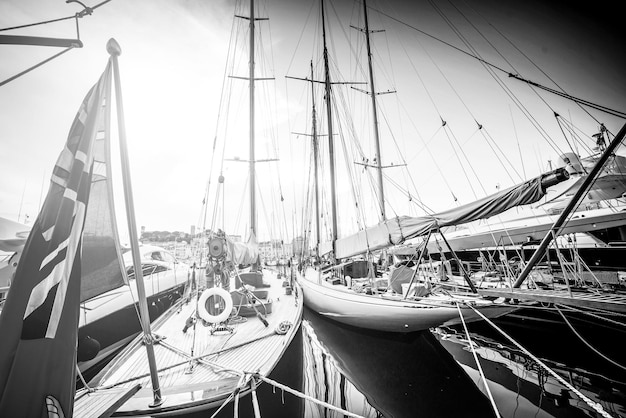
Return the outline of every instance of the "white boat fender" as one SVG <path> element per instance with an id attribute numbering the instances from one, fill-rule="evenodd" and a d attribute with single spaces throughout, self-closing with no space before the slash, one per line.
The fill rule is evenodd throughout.
<path id="1" fill-rule="evenodd" d="M 205 290 L 201 295 L 198 302 L 198 315 L 204 320 L 209 323 L 220 323 L 225 321 L 230 315 L 233 308 L 233 301 L 231 295 L 223 288 L 214 287 Z M 206 307 L 206 304 L 210 296 L 219 296 L 224 300 L 225 306 L 222 312 L 218 315 L 213 315 L 209 313 Z"/>

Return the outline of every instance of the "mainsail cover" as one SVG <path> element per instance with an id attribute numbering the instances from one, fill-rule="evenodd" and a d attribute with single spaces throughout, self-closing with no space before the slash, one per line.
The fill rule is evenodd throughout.
<path id="1" fill-rule="evenodd" d="M 491 217 L 517 206 L 535 203 L 545 195 L 546 184 L 544 180 L 553 173 L 541 175 L 526 182 L 462 206 L 428 216 L 415 217 L 401 216 L 382 222 L 375 226 L 361 231 L 351 236 L 336 240 L 336 259 L 345 258 L 399 244 L 411 238 L 425 235 L 430 231 L 436 231 L 440 228 L 462 224 Z"/>
<path id="2" fill-rule="evenodd" d="M 252 235 L 246 243 L 235 241 L 227 237 L 226 240 L 229 254 L 228 257 L 235 265 L 250 265 L 259 262 L 259 249 L 254 235 Z"/>

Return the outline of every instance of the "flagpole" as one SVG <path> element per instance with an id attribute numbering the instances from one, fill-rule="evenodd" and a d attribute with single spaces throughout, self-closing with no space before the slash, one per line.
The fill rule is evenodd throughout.
<path id="1" fill-rule="evenodd" d="M 110 55 L 110 59 L 113 65 L 115 85 L 115 90 L 118 124 L 121 161 L 125 200 L 129 231 L 129 235 L 136 283 L 139 300 L 139 306 L 145 345 L 147 353 L 153 390 L 154 400 L 150 407 L 160 406 L 164 400 L 161 394 L 150 326 L 149 314 L 145 290 L 139 250 L 133 198 L 128 157 L 120 77 L 117 58 L 121 53 L 121 47 L 112 37 L 107 44 L 107 50 Z"/>

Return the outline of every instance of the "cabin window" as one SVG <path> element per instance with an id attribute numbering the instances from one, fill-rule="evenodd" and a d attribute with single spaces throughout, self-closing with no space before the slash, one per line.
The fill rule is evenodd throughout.
<path id="1" fill-rule="evenodd" d="M 142 265 L 142 273 L 145 278 L 156 273 L 166 271 L 169 269 L 165 266 L 160 265 L 147 263 Z M 129 279 L 134 279 L 135 277 L 134 270 L 134 266 L 130 266 L 127 270 L 127 274 Z"/>
<path id="2" fill-rule="evenodd" d="M 160 261 L 164 261 L 162 254 L 159 252 L 153 252 L 150 258 L 153 260 Z"/>

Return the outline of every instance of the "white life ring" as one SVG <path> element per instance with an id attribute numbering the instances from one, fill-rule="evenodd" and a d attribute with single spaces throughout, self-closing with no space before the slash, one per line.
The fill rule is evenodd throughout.
<path id="1" fill-rule="evenodd" d="M 222 288 L 214 287 L 205 290 L 200 296 L 198 304 L 198 313 L 201 318 L 210 323 L 220 323 L 225 321 L 231 314 L 233 306 L 233 301 L 229 292 Z M 210 296 L 219 296 L 224 300 L 225 304 L 224 310 L 218 315 L 213 315 L 208 312 L 206 308 L 206 302 Z"/>

